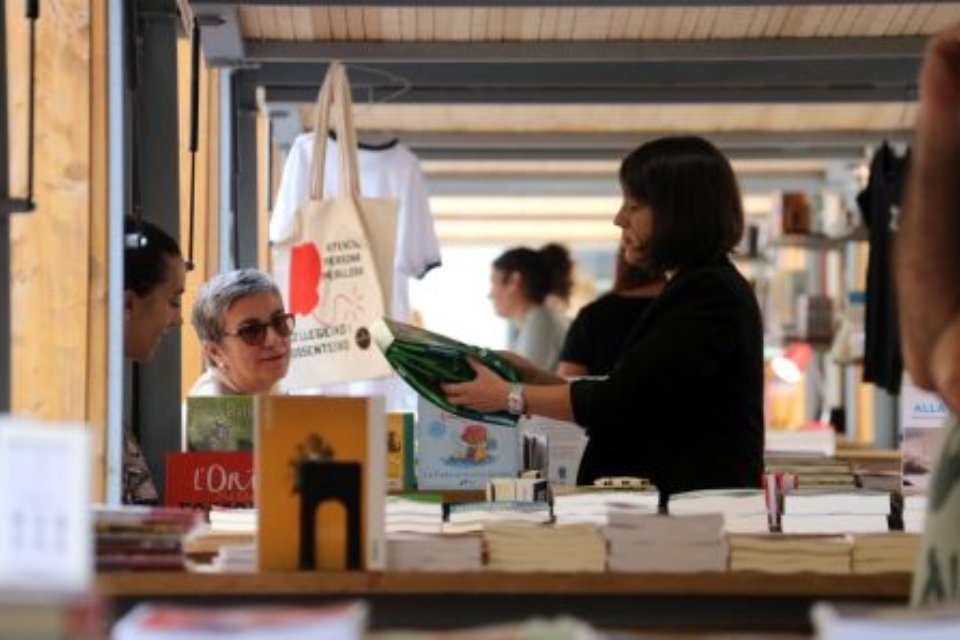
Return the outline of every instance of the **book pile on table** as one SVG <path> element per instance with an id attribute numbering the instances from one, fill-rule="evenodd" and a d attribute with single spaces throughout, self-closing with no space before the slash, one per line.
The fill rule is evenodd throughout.
<path id="1" fill-rule="evenodd" d="M 765 472 L 774 476 L 780 489 L 785 490 L 800 488 L 846 489 L 855 487 L 857 480 L 851 464 L 846 461 L 837 460 L 831 457 L 808 455 L 803 456 L 767 455 L 765 459 Z"/>
<path id="2" fill-rule="evenodd" d="M 385 528 L 388 535 L 394 533 L 441 533 L 443 526 L 443 510 L 442 497 L 438 494 L 410 494 L 401 496 L 387 496 L 385 510 Z"/>
<path id="3" fill-rule="evenodd" d="M 764 533 L 770 530 L 770 518 L 766 495 L 761 489 L 719 489 L 685 492 L 671 495 L 668 505 L 668 512 L 672 515 L 689 515 L 719 513 L 723 516 L 723 529 L 728 533 Z"/>
<path id="4" fill-rule="evenodd" d="M 786 492 L 783 497 L 782 514 L 780 518 L 781 531 L 786 534 L 832 534 L 855 533 L 876 533 L 888 531 L 892 503 L 890 493 L 854 489 L 843 491 L 797 489 Z"/>
<path id="5" fill-rule="evenodd" d="M 604 539 L 593 525 L 585 524 L 550 526 L 540 526 L 499 522 L 485 525 L 483 536 L 487 546 L 488 558 L 487 569 L 494 571 L 519 572 L 603 572 L 606 564 L 606 547 Z"/>
<path id="6" fill-rule="evenodd" d="M 609 525 L 602 530 L 608 544 L 608 567 L 610 571 L 629 572 L 709 572 L 726 571 L 728 548 L 723 531 L 723 517 L 720 513 L 680 516 L 652 515 L 639 509 L 611 507 L 609 511 Z"/>
<path id="7" fill-rule="evenodd" d="M 854 537 L 853 552 L 853 572 L 859 574 L 869 574 L 893 572 L 912 572 L 916 565 L 922 536 L 918 534 L 899 532 L 858 535 Z"/>
<path id="8" fill-rule="evenodd" d="M 645 513 L 654 514 L 658 513 L 659 493 L 655 490 L 610 489 L 601 487 L 585 486 L 568 487 L 564 486 L 553 486 L 553 514 L 557 524 L 587 523 L 602 527 L 608 525 L 608 509 L 615 506 L 632 507 Z"/>
<path id="9" fill-rule="evenodd" d="M 483 537 L 477 533 L 454 534 L 398 533 L 388 533 L 386 545 L 387 560 L 386 565 L 389 571 L 461 572 L 466 571 L 479 571 L 483 569 Z"/>
<path id="10" fill-rule="evenodd" d="M 185 569 L 183 546 L 184 538 L 202 523 L 202 515 L 198 512 L 186 509 L 127 506 L 123 507 L 94 507 L 94 518 L 96 569 L 100 571 L 145 570 L 161 571 Z"/>
<path id="11" fill-rule="evenodd" d="M 729 536 L 731 571 L 752 571 L 781 574 L 810 572 L 832 574 L 849 574 L 851 570 L 851 557 L 852 541 L 849 536 L 795 536 L 772 533 L 755 535 L 743 534 Z"/>
<path id="12" fill-rule="evenodd" d="M 447 521 L 443 526 L 443 532 L 451 533 L 482 532 L 487 525 L 503 522 L 533 524 L 545 524 L 551 521 L 550 506 L 544 502 L 496 501 L 498 502 L 476 502 L 450 505 Z"/>
<path id="13" fill-rule="evenodd" d="M 916 533 L 923 533 L 925 528 L 927 504 L 927 496 L 922 493 L 904 493 L 900 499 L 901 507 L 902 529 L 907 532 Z"/>
<path id="14" fill-rule="evenodd" d="M 209 523 L 196 528 L 184 541 L 184 551 L 188 558 L 196 562 L 208 562 L 207 569 L 218 572 L 251 572 L 256 570 L 256 556 L 255 552 L 257 515 L 255 509 L 242 509 L 224 508 L 214 506 L 209 513 Z"/>

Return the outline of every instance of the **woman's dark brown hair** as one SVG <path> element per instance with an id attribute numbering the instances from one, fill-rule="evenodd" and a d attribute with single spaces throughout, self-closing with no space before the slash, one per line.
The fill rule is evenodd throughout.
<path id="1" fill-rule="evenodd" d="M 726 255 L 733 250 L 743 234 L 744 220 L 740 191 L 730 163 L 711 143 L 701 138 L 692 136 L 661 138 L 642 145 L 625 158 L 620 169 L 620 182 L 625 193 L 632 198 L 648 205 L 652 209 L 653 227 L 648 256 L 649 266 L 667 270 L 677 269 L 705 263 Z"/>
<path id="2" fill-rule="evenodd" d="M 517 271 L 521 276 L 521 285 L 525 299 L 537 304 L 542 304 L 546 297 L 551 293 L 567 301 L 572 289 L 572 273 L 573 263 L 568 250 L 560 244 L 549 243 L 537 251 L 526 247 L 517 247 L 506 251 L 493 262 L 493 267 L 505 277 Z"/>

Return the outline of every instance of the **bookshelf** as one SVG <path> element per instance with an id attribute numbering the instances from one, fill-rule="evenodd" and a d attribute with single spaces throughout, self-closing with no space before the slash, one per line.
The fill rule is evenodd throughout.
<path id="1" fill-rule="evenodd" d="M 808 609 L 813 602 L 823 600 L 905 604 L 912 577 L 908 574 L 852 575 L 837 576 L 806 574 L 776 576 L 754 573 L 678 574 L 522 574 L 486 572 L 467 574 L 323 572 L 214 575 L 182 573 L 135 573 L 101 574 L 96 579 L 96 593 L 110 601 L 117 616 L 142 600 L 231 603 L 337 600 L 361 598 L 371 603 L 373 628 L 451 628 L 544 616 L 573 615 L 601 628 L 674 630 L 687 632 L 746 631 L 809 632 Z"/>

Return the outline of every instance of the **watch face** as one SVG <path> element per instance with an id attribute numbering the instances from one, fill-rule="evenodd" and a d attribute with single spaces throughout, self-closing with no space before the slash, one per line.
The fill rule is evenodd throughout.
<path id="1" fill-rule="evenodd" d="M 523 413 L 524 403 L 522 393 L 522 387 L 518 385 L 513 385 L 510 389 L 507 399 L 507 411 L 514 415 L 519 415 Z"/>

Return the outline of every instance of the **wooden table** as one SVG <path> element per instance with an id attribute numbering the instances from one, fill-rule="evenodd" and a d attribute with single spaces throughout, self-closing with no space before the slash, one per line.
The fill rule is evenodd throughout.
<path id="1" fill-rule="evenodd" d="M 119 614 L 140 600 L 230 603 L 269 602 L 315 602 L 357 597 L 370 602 L 373 628 L 447 628 L 525 619 L 535 616 L 572 615 L 604 628 L 688 631 L 754 631 L 809 632 L 808 607 L 816 600 L 904 604 L 909 592 L 910 574 L 885 574 L 870 576 L 834 576 L 807 574 L 780 576 L 752 573 L 685 574 L 513 574 L 488 572 L 465 574 L 385 573 L 346 572 L 342 573 L 288 573 L 213 575 L 181 573 L 130 573 L 102 574 L 97 577 L 98 593 L 114 602 Z"/>

